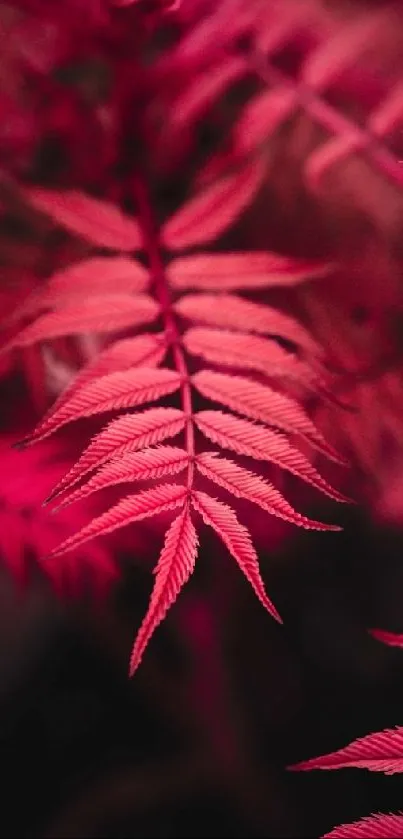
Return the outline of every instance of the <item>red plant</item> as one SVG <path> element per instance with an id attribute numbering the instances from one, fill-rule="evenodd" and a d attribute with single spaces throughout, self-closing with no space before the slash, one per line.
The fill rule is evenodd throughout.
<path id="1" fill-rule="evenodd" d="M 180 407 L 152 408 L 112 420 L 93 440 L 80 459 L 51 494 L 51 500 L 87 479 L 66 501 L 74 501 L 106 486 L 139 479 L 152 480 L 186 471 L 185 483 L 163 483 L 127 497 L 62 544 L 52 555 L 62 555 L 92 538 L 127 524 L 174 509 L 180 512 L 169 529 L 157 569 L 157 578 L 148 613 L 138 635 L 131 659 L 131 673 L 137 668 L 149 638 L 193 570 L 198 544 L 190 513 L 192 509 L 217 532 L 265 606 L 279 620 L 279 615 L 266 596 L 249 534 L 230 507 L 198 488 L 197 475 L 204 476 L 235 496 L 249 500 L 272 514 L 306 528 L 335 529 L 297 514 L 275 487 L 259 476 L 217 454 L 225 447 L 240 455 L 277 464 L 336 500 L 346 500 L 319 475 L 302 453 L 271 427 L 300 436 L 327 456 L 339 460 L 296 401 L 271 387 L 270 380 L 295 380 L 319 388 L 324 374 L 316 345 L 298 322 L 264 305 L 229 292 L 234 288 L 248 291 L 283 283 L 294 284 L 324 268 L 265 253 L 199 254 L 173 259 L 165 269 L 161 256 L 161 246 L 173 251 L 207 242 L 221 234 L 251 198 L 260 179 L 255 166 L 227 178 L 187 203 L 157 231 L 142 181 L 136 183 L 139 221 L 130 219 L 106 204 L 72 193 L 29 192 L 30 201 L 58 222 L 100 246 L 131 250 L 143 247 L 149 262 L 148 271 L 137 261 L 119 257 L 94 257 L 50 278 L 46 286 L 30 301 L 23 314 L 48 309 L 12 339 L 6 350 L 89 330 L 104 333 L 147 325 L 160 318 L 162 331 L 145 333 L 113 343 L 75 379 L 24 445 L 40 440 L 76 418 L 140 406 L 179 391 Z M 217 410 L 196 410 L 195 393 L 247 417 L 243 419 Z M 229 373 L 190 369 L 188 354 L 229 369 Z M 182 431 L 185 435 L 185 448 L 149 448 Z M 216 452 L 198 454 L 198 432 L 219 448 Z M 287 339 L 299 349 L 300 356 L 286 350 L 266 334 Z M 175 292 L 191 287 L 217 292 L 174 298 Z M 190 319 L 207 325 L 189 328 L 182 334 L 179 324 Z M 260 380 L 233 374 L 232 369 L 257 374 Z M 158 368 L 168 353 L 172 367 Z M 82 302 L 81 294 L 94 292 L 88 304 Z M 144 291 L 150 283 L 156 299 Z"/>

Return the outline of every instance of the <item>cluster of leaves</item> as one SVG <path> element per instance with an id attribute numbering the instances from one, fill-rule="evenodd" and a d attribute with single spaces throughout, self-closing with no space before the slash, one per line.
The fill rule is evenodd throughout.
<path id="1" fill-rule="evenodd" d="M 126 497 L 52 552 L 55 557 L 83 545 L 87 540 L 133 522 L 176 509 L 179 513 L 169 528 L 156 571 L 156 581 L 149 610 L 137 636 L 131 660 L 131 673 L 136 669 L 150 637 L 193 570 L 198 542 L 190 510 L 194 510 L 217 532 L 271 615 L 281 619 L 265 592 L 256 554 L 247 529 L 239 522 L 233 509 L 198 487 L 195 477 L 203 476 L 236 497 L 247 499 L 267 512 L 304 528 L 339 529 L 311 520 L 296 512 L 270 482 L 218 453 L 226 448 L 241 456 L 276 464 L 335 500 L 347 500 L 325 481 L 303 453 L 286 439 L 286 432 L 298 436 L 331 459 L 340 460 L 298 403 L 271 385 L 273 381 L 297 380 L 314 389 L 324 388 L 325 374 L 319 348 L 302 326 L 292 317 L 234 292 L 252 292 L 277 285 L 291 286 L 324 271 L 322 265 L 288 259 L 266 252 L 197 253 L 173 258 L 164 266 L 162 249 L 172 253 L 211 242 L 241 213 L 256 188 L 256 164 L 215 183 L 183 206 L 156 231 L 147 192 L 140 179 L 137 185 L 138 220 L 127 216 L 112 205 L 75 192 L 57 193 L 41 189 L 30 190 L 27 196 L 37 209 L 99 247 L 120 250 L 120 255 L 91 257 L 58 273 L 29 297 L 19 314 L 31 320 L 4 348 L 4 352 L 83 332 L 117 333 L 144 327 L 160 320 L 161 329 L 114 341 L 73 379 L 25 445 L 46 437 L 74 419 L 145 405 L 179 392 L 180 407 L 154 407 L 138 412 L 121 414 L 96 435 L 79 460 L 52 493 L 49 500 L 64 495 L 63 506 L 106 487 L 135 480 L 158 481 L 156 485 Z M 194 409 L 195 393 L 230 410 Z M 180 433 L 185 433 L 185 447 L 156 445 Z M 209 367 L 191 373 L 187 356 L 201 358 Z M 199 433 L 218 448 L 212 451 L 196 450 Z M 122 254 L 144 249 L 149 265 Z M 185 472 L 185 483 L 158 480 Z M 295 348 L 293 352 L 277 342 L 279 337 Z M 188 320 L 201 325 L 182 328 Z M 160 368 L 167 355 L 172 364 Z M 199 293 L 179 294 L 193 288 Z"/>
<path id="2" fill-rule="evenodd" d="M 403 772 L 403 727 L 396 727 L 362 737 L 356 740 L 344 748 L 330 754 L 305 761 L 288 768 L 295 770 L 302 771 L 319 770 L 333 770 L 349 768 L 358 768 L 390 775 Z M 403 812 L 395 814 L 376 813 L 355 822 L 338 826 L 325 835 L 323 839 L 378 839 L 400 839 L 403 832 Z M 382 642 L 394 647 L 403 647 L 403 636 L 378 630 L 372 630 L 373 636 Z"/>

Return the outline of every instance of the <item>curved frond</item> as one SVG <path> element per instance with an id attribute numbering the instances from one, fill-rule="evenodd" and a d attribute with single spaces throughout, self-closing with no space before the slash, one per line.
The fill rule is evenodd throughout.
<path id="1" fill-rule="evenodd" d="M 220 457 L 215 453 L 204 453 L 197 456 L 196 465 L 199 471 L 210 480 L 217 484 L 236 497 L 245 499 L 256 504 L 268 513 L 305 529 L 326 530 L 339 530 L 339 527 L 325 524 L 311 520 L 295 511 L 279 491 L 273 485 L 254 473 L 250 472 L 227 458 Z"/>
<path id="2" fill-rule="evenodd" d="M 274 253 L 256 252 L 202 253 L 176 258 L 170 264 L 167 269 L 167 276 L 172 287 L 179 290 L 198 289 L 205 291 L 229 292 L 239 290 L 247 291 L 274 287 L 278 286 L 289 287 L 326 275 L 329 270 L 329 266 L 316 262 L 310 262 L 289 258 Z"/>
<path id="3" fill-rule="evenodd" d="M 81 192 L 73 190 L 63 192 L 36 187 L 24 189 L 24 194 L 31 204 L 39 211 L 47 215 L 57 224 L 65 228 L 70 232 L 97 246 L 122 251 L 133 251 L 141 248 L 142 244 L 141 232 L 137 220 L 127 216 L 115 205 L 111 202 L 93 198 Z"/>
<path id="4" fill-rule="evenodd" d="M 174 509 L 184 503 L 186 491 L 183 486 L 172 484 L 164 484 L 126 497 L 100 516 L 96 517 L 76 534 L 66 540 L 49 555 L 49 560 L 54 557 L 59 556 L 76 548 L 97 536 L 104 535 L 118 528 L 126 526 L 130 523 L 154 516 L 166 511 Z"/>
<path id="5" fill-rule="evenodd" d="M 182 512 L 172 523 L 166 535 L 164 545 L 155 572 L 155 582 L 147 613 L 137 635 L 130 659 L 130 676 L 134 673 L 140 663 L 146 647 L 154 631 L 164 618 L 168 610 L 175 601 L 180 591 L 191 575 L 194 568 L 197 554 L 198 542 L 196 531 L 190 517 L 189 505 L 186 503 Z"/>
<path id="6" fill-rule="evenodd" d="M 223 405 L 240 414 L 252 419 L 275 426 L 281 430 L 301 436 L 329 458 L 340 463 L 345 462 L 341 457 L 327 442 L 303 409 L 295 400 L 264 385 L 244 377 L 225 374 L 207 370 L 203 370 L 195 374 L 192 378 L 193 384 L 202 395 Z"/>
<path id="7" fill-rule="evenodd" d="M 177 372 L 163 368 L 134 367 L 128 370 L 112 372 L 84 385 L 74 392 L 69 400 L 64 402 L 62 406 L 48 417 L 45 423 L 41 423 L 34 435 L 42 437 L 47 436 L 71 421 L 105 412 L 133 407 L 157 400 L 161 397 L 175 392 L 180 387 L 181 377 Z"/>
<path id="8" fill-rule="evenodd" d="M 248 530 L 239 522 L 233 510 L 227 505 L 211 497 L 205 493 L 198 491 L 193 494 L 192 501 L 193 506 L 201 515 L 205 523 L 214 529 L 238 564 L 251 585 L 261 603 L 273 617 L 281 623 L 281 619 L 275 607 L 267 596 L 260 573 L 257 555 L 251 541 Z"/>
<path id="9" fill-rule="evenodd" d="M 113 485 L 136 480 L 148 480 L 160 478 L 167 475 L 174 475 L 184 470 L 189 462 L 189 455 L 184 449 L 168 446 L 160 446 L 155 448 L 147 448 L 139 452 L 126 453 L 123 458 L 113 459 L 100 468 L 96 474 L 76 490 L 63 499 L 62 503 L 55 509 L 59 509 L 77 501 L 81 500 L 94 492 Z"/>
<path id="10" fill-rule="evenodd" d="M 315 769 L 331 770 L 349 768 L 364 768 L 376 772 L 382 772 L 387 775 L 403 772 L 403 727 L 397 727 L 393 729 L 386 729 L 380 732 L 372 733 L 356 740 L 344 748 L 330 754 L 311 759 L 297 764 L 289 768 L 293 770 L 304 771 Z"/>
<path id="11" fill-rule="evenodd" d="M 186 418 L 182 410 L 161 407 L 149 409 L 137 414 L 125 414 L 113 420 L 98 434 L 94 437 L 90 444 L 67 474 L 57 486 L 47 500 L 55 497 L 76 483 L 90 471 L 101 466 L 110 459 L 122 456 L 129 452 L 139 450 L 156 444 L 170 437 L 176 436 L 185 426 Z"/>
<path id="12" fill-rule="evenodd" d="M 244 299 L 234 294 L 209 294 L 191 294 L 183 296 L 175 305 L 176 310 L 180 315 L 196 322 L 201 322 L 210 326 L 245 332 L 253 332 L 276 336 L 291 342 L 305 351 L 314 355 L 322 355 L 321 348 L 297 320 L 265 304 L 253 302 Z"/>
<path id="13" fill-rule="evenodd" d="M 251 203 L 263 182 L 265 171 L 264 163 L 260 160 L 252 162 L 236 173 L 224 177 L 190 200 L 166 222 L 162 229 L 162 241 L 165 247 L 173 251 L 179 250 L 211 242 L 223 233 Z"/>
<path id="14" fill-rule="evenodd" d="M 324 835 L 321 839 L 400 839 L 403 834 L 403 813 L 389 814 L 377 813 L 348 824 L 339 825 Z"/>
<path id="15" fill-rule="evenodd" d="M 311 484 L 323 493 L 340 502 L 346 502 L 348 499 L 329 485 L 302 453 L 291 445 L 283 435 L 249 421 L 237 418 L 219 411 L 202 411 L 197 414 L 195 419 L 198 427 L 210 440 L 222 448 L 228 448 L 241 455 L 245 455 L 258 460 L 264 460 L 275 464 L 297 476 L 307 483 Z"/>
<path id="16" fill-rule="evenodd" d="M 128 328 L 132 328 L 153 322 L 158 317 L 160 309 L 157 303 L 147 295 L 111 294 L 102 296 L 93 296 L 90 300 L 78 298 L 74 303 L 65 305 L 62 310 L 53 311 L 40 316 L 35 321 L 20 332 L 6 346 L 2 348 L 0 352 L 8 352 L 16 348 L 27 347 L 42 341 L 48 341 L 59 337 L 82 334 L 87 332 L 100 333 L 116 332 Z"/>

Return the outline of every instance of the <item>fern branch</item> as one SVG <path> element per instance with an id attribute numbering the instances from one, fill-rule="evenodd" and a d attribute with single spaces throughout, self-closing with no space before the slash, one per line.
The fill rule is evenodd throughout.
<path id="1" fill-rule="evenodd" d="M 177 371 L 181 377 L 180 389 L 182 410 L 186 418 L 186 448 L 188 455 L 187 488 L 189 492 L 193 486 L 194 470 L 195 446 L 191 382 L 182 345 L 181 335 L 177 324 L 164 266 L 161 257 L 159 237 L 152 210 L 147 187 L 143 179 L 137 177 L 134 181 L 134 194 L 137 204 L 144 245 L 148 258 L 151 277 L 154 282 L 156 295 L 159 301 L 168 344 L 172 347 L 173 357 Z"/>
<path id="2" fill-rule="evenodd" d="M 275 88 L 280 87 L 286 91 L 292 91 L 295 99 L 295 105 L 310 115 L 311 118 L 333 136 L 351 141 L 347 150 L 358 150 L 367 154 L 375 165 L 393 184 L 403 186 L 403 176 L 401 163 L 389 150 L 383 141 L 382 132 L 376 133 L 370 126 L 361 127 L 344 114 L 323 99 L 324 98 L 305 82 L 293 80 L 284 72 L 274 67 L 263 54 L 256 52 L 252 62 L 255 70 L 264 82 Z"/>

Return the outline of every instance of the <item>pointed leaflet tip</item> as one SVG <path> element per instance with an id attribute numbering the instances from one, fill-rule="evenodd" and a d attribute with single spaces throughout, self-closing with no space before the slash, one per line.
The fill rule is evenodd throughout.
<path id="1" fill-rule="evenodd" d="M 282 620 L 274 605 L 266 594 L 263 581 L 260 574 L 258 558 L 252 543 L 249 532 L 238 520 L 232 508 L 200 491 L 196 491 L 192 497 L 192 503 L 194 507 L 201 515 L 204 522 L 214 529 L 240 567 L 261 603 L 278 622 L 282 624 Z"/>
<path id="2" fill-rule="evenodd" d="M 64 554 L 71 551 L 97 536 L 104 535 L 116 529 L 127 525 L 133 522 L 157 515 L 164 511 L 171 510 L 182 504 L 186 496 L 186 490 L 183 486 L 172 484 L 163 484 L 126 497 L 101 515 L 95 518 L 77 533 L 66 540 L 49 554 L 48 559 Z"/>
<path id="3" fill-rule="evenodd" d="M 347 768 L 363 768 L 376 772 L 382 772 L 387 775 L 403 772 L 403 727 L 397 727 L 393 729 L 386 729 L 382 731 L 369 734 L 354 741 L 347 746 L 337 751 L 290 766 L 288 769 L 292 771 L 306 771 L 318 769 L 325 770 L 335 770 Z"/>
<path id="4" fill-rule="evenodd" d="M 122 251 L 131 251 L 140 249 L 142 245 L 142 237 L 138 221 L 127 216 L 114 204 L 108 201 L 94 198 L 76 190 L 60 191 L 32 187 L 24 190 L 24 194 L 30 203 L 39 211 L 49 216 L 52 220 L 72 233 L 99 247 L 109 248 Z"/>
<path id="5" fill-rule="evenodd" d="M 101 466 L 108 461 L 118 457 L 124 457 L 128 452 L 137 451 L 156 444 L 170 437 L 174 437 L 184 428 L 186 420 L 183 411 L 173 408 L 152 408 L 136 414 L 124 414 L 107 424 L 92 440 L 79 459 L 54 489 L 48 499 L 52 500 L 73 486 L 89 472 Z"/>
<path id="6" fill-rule="evenodd" d="M 168 610 L 177 598 L 178 594 L 193 572 L 197 554 L 198 542 L 197 535 L 191 519 L 188 503 L 185 502 L 184 509 L 171 525 L 166 535 L 164 545 L 155 572 L 155 582 L 148 610 L 139 631 L 131 654 L 129 675 L 132 676 L 138 667 L 149 641 L 155 630 L 164 618 Z"/>
<path id="7" fill-rule="evenodd" d="M 82 418 L 92 416 L 96 414 L 139 406 L 156 400 L 163 396 L 173 393 L 180 388 L 181 377 L 176 371 L 164 368 L 134 367 L 128 370 L 112 372 L 89 383 L 74 391 L 70 399 L 63 402 L 58 410 L 49 413 L 39 425 L 33 435 L 37 440 L 49 435 L 68 423 Z"/>
<path id="8" fill-rule="evenodd" d="M 403 835 L 403 813 L 401 812 L 395 814 L 391 813 L 386 814 L 380 813 L 376 813 L 351 823 L 339 825 L 323 836 L 322 839 L 400 839 Z"/>

